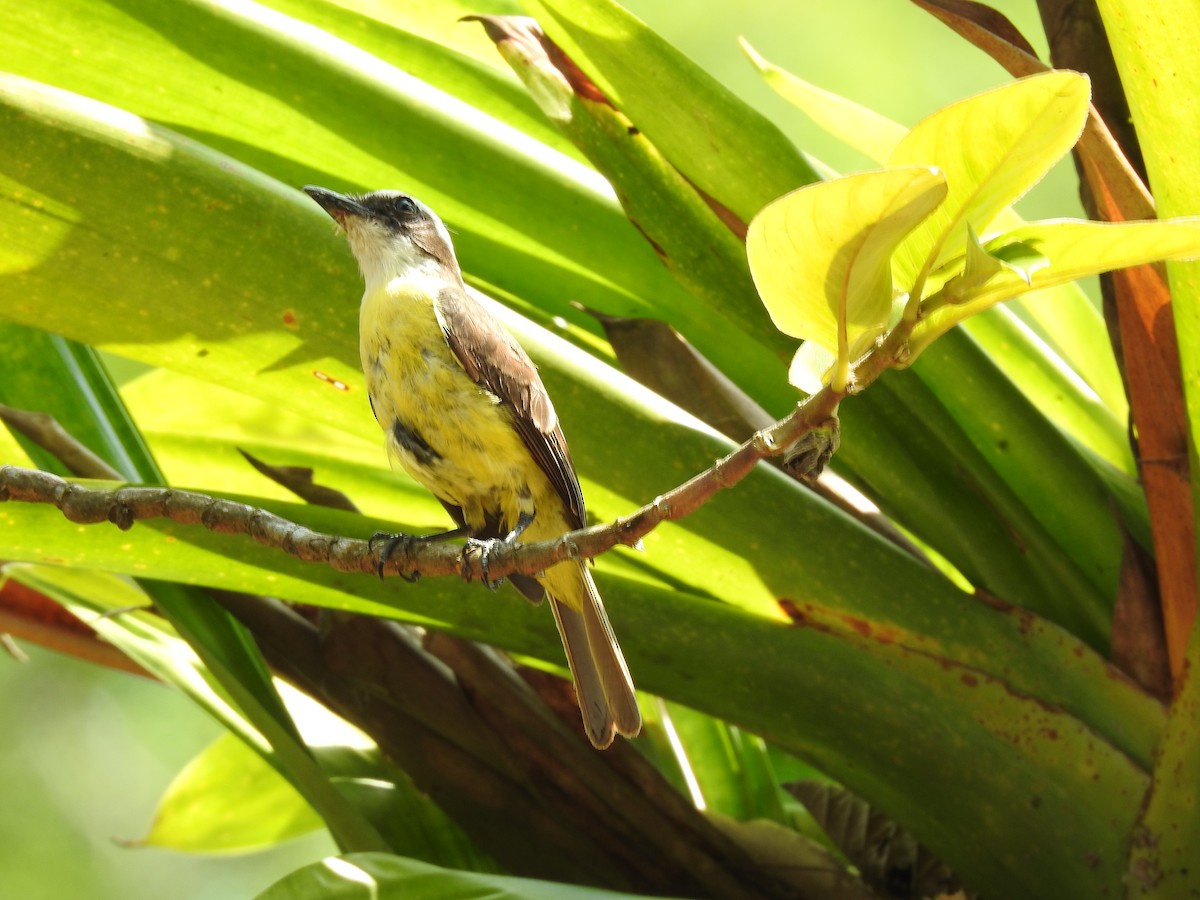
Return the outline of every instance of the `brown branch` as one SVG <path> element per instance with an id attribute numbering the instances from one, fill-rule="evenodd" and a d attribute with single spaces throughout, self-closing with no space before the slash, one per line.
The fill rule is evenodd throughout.
<path id="1" fill-rule="evenodd" d="M 340 571 L 431 576 L 458 574 L 467 580 L 483 580 L 480 552 L 435 542 L 398 544 L 380 570 L 378 547 L 371 542 L 321 533 L 256 507 L 195 492 L 163 487 L 89 488 L 43 471 L 0 465 L 0 500 L 52 504 L 70 521 L 85 525 L 108 521 L 125 531 L 137 520 L 166 518 L 183 525 L 201 525 L 216 533 L 250 535 L 260 543 L 281 550 L 302 561 L 327 564 Z M 662 522 L 676 520 L 691 514 L 720 490 L 732 486 L 747 475 L 760 460 L 780 451 L 830 418 L 839 398 L 827 389 L 804 403 L 789 417 L 762 431 L 713 466 L 629 516 L 608 525 L 582 529 L 557 539 L 519 546 L 495 545 L 489 556 L 488 573 L 492 579 L 515 573 L 535 573 L 563 560 L 595 557 L 619 544 L 633 545 Z"/>
<path id="2" fill-rule="evenodd" d="M 0 467 L 0 500 L 52 504 L 70 521 L 85 525 L 108 521 L 125 530 L 141 519 L 166 518 L 181 524 L 203 526 L 216 533 L 250 535 L 259 543 L 282 551 L 302 561 L 326 564 L 340 571 L 412 576 L 443 576 L 457 574 L 467 581 L 484 581 L 482 558 L 477 547 L 462 548 L 437 542 L 398 542 L 383 563 L 374 542 L 320 533 L 255 506 L 184 490 L 156 487 L 89 488 L 49 473 L 7 465 Z M 523 545 L 493 544 L 488 555 L 487 576 L 492 579 L 517 573 L 534 574 L 565 560 L 594 558 L 618 545 L 632 546 L 661 523 L 688 517 L 721 490 L 737 485 L 761 460 L 788 451 L 800 438 L 814 431 L 836 427 L 836 411 L 846 393 L 857 393 L 875 381 L 884 370 L 906 364 L 912 323 L 901 322 L 855 367 L 849 389 L 844 393 L 826 387 L 801 402 L 792 414 L 762 430 L 707 469 L 628 516 L 609 524 L 577 530 L 555 539 Z"/>

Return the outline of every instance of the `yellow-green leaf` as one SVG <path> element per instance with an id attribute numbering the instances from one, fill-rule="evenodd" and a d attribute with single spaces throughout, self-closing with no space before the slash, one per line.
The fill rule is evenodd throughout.
<path id="1" fill-rule="evenodd" d="M 803 188 L 768 205 L 752 220 L 747 237 L 748 256 L 757 288 L 776 326 L 788 335 L 816 342 L 835 353 L 843 365 L 885 329 L 892 305 L 891 254 L 906 235 L 944 199 L 947 189 L 943 175 L 929 168 L 910 167 L 867 172 Z"/>
<path id="2" fill-rule="evenodd" d="M 1043 339 L 1100 396 L 1115 415 L 1114 420 L 1124 420 L 1127 413 L 1123 387 L 1111 354 L 1096 354 L 1094 348 L 1108 339 L 1102 317 L 1077 285 L 1062 285 L 1052 289 L 1054 296 L 1042 298 L 1028 306 L 1017 303 L 1010 310 Z M 904 126 L 869 108 L 803 80 L 763 58 L 743 39 L 742 46 L 769 86 L 798 107 L 822 129 L 880 164 L 885 164 L 907 132 Z M 812 385 L 809 360 L 807 356 L 798 372 L 795 362 L 789 379 L 794 385 L 807 391 Z M 1012 230 L 1024 222 L 1010 209 L 1001 212 L 993 222 L 997 227 Z M 975 334 L 991 349 L 1011 376 L 1013 370 L 1002 360 L 1012 349 L 1011 345 L 999 348 L 990 345 L 985 334 Z M 1040 366 L 1038 359 L 1032 359 L 1033 366 Z"/>
<path id="3" fill-rule="evenodd" d="M 884 164 L 906 134 L 905 127 L 871 109 L 812 84 L 765 59 L 744 39 L 740 37 L 739 42 L 743 50 L 763 76 L 766 83 L 781 96 L 796 106 L 822 129 L 880 164 Z"/>
<path id="4" fill-rule="evenodd" d="M 934 165 L 943 171 L 950 188 L 946 202 L 908 237 L 895 257 L 895 270 L 902 288 L 913 286 L 921 277 L 962 252 L 968 223 L 981 235 L 995 217 L 1032 187 L 1076 143 L 1086 117 L 1090 95 L 1088 77 L 1069 71 L 1055 71 L 1026 78 L 966 99 L 934 113 L 912 129 L 888 159 L 891 166 Z"/>
<path id="5" fill-rule="evenodd" d="M 1163 260 L 1182 260 L 1200 258 L 1200 216 L 1161 221 L 1104 223 L 1075 220 L 1048 220 L 1030 223 L 987 242 L 986 247 L 992 252 L 1018 244 L 1032 247 L 1047 263 L 1027 272 L 1006 267 L 995 275 L 972 296 L 953 306 L 943 306 L 931 310 L 914 331 L 911 345 L 914 355 L 956 323 L 1001 301 L 1035 290 L 1076 280 L 1088 275 Z"/>
<path id="6" fill-rule="evenodd" d="M 259 755 L 231 733 L 225 733 L 188 763 L 172 782 L 161 800 L 149 833 L 138 844 L 182 851 L 213 853 L 247 852 L 276 845 L 282 841 L 323 828 L 322 820 L 291 784 Z"/>

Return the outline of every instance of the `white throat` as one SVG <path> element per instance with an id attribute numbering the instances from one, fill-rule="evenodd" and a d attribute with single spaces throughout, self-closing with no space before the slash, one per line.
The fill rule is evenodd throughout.
<path id="1" fill-rule="evenodd" d="M 406 239 L 369 225 L 354 227 L 349 234 L 350 243 L 364 278 L 367 295 L 396 281 L 417 284 L 440 284 L 444 280 L 439 262 L 422 251 Z"/>

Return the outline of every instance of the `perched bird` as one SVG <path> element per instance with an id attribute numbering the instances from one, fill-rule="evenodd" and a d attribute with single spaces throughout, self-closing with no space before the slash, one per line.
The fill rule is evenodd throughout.
<path id="1" fill-rule="evenodd" d="M 459 526 L 459 532 L 478 540 L 548 540 L 585 525 L 584 498 L 553 406 L 531 359 L 494 316 L 467 293 L 448 232 L 438 216 L 415 198 L 393 190 L 348 196 L 311 185 L 304 190 L 343 228 L 366 282 L 360 312 L 360 353 L 373 413 L 385 434 L 390 456 L 440 500 Z M 628 670 L 585 562 L 571 561 L 556 564 L 539 575 L 510 577 L 512 584 L 535 603 L 548 595 L 575 684 L 586 732 L 596 748 L 608 747 L 616 731 L 632 737 L 640 731 L 641 720 Z"/>

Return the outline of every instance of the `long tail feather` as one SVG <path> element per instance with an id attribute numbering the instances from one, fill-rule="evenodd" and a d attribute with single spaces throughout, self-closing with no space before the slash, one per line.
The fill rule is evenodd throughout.
<path id="1" fill-rule="evenodd" d="M 590 573 L 585 565 L 581 565 L 584 582 L 583 615 L 592 659 L 609 705 L 615 731 L 630 737 L 635 736 L 640 732 L 642 722 L 631 677 Z"/>
<path id="2" fill-rule="evenodd" d="M 615 732 L 632 737 L 640 732 L 641 719 L 630 675 L 589 572 L 581 565 L 582 582 L 581 613 L 553 597 L 551 605 L 568 660 L 587 733 L 592 744 L 601 750 L 611 744 Z"/>
<path id="3" fill-rule="evenodd" d="M 566 654 L 587 735 L 594 746 L 601 749 L 610 745 L 614 736 L 614 726 L 613 719 L 598 671 L 590 653 L 585 625 L 582 615 L 556 599 L 551 598 L 551 605 Z"/>

